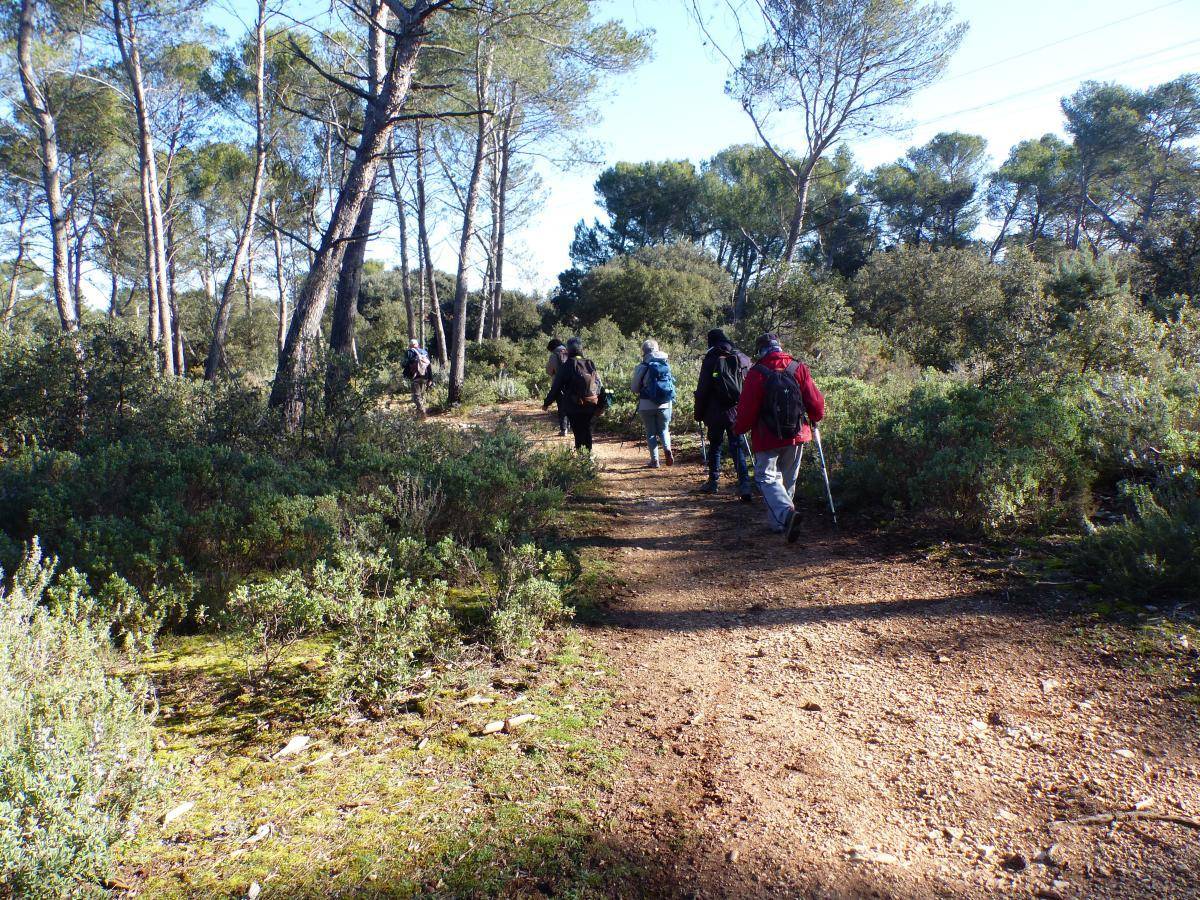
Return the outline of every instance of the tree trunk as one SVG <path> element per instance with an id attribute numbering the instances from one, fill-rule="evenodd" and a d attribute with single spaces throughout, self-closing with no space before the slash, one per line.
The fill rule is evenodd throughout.
<path id="1" fill-rule="evenodd" d="M 119 241 L 120 227 L 119 222 L 113 222 L 111 233 L 106 236 L 106 245 L 110 248 L 106 253 L 109 271 L 110 285 L 110 293 L 108 314 L 109 318 L 115 318 L 119 315 L 123 315 L 119 299 L 120 288 L 119 279 L 119 259 L 116 247 Z"/>
<path id="2" fill-rule="evenodd" d="M 284 259 L 278 221 L 278 201 L 273 198 L 269 207 L 269 212 L 271 224 L 276 268 L 277 308 L 278 317 L 277 338 L 277 352 L 282 352 L 286 336 L 288 313 L 288 301 L 284 271 Z"/>
<path id="3" fill-rule="evenodd" d="M 792 262 L 800 239 L 803 233 L 803 224 L 806 212 L 812 177 L 819 155 L 814 155 L 804 166 L 799 173 L 796 202 L 789 226 L 788 237 L 782 257 L 784 264 Z"/>
<path id="4" fill-rule="evenodd" d="M 213 381 L 223 368 L 225 347 L 236 279 L 249 256 L 253 240 L 256 216 L 262 193 L 267 157 L 264 98 L 265 91 L 266 19 L 266 0 L 259 0 L 255 31 L 256 48 L 255 71 L 255 109 L 256 121 L 255 166 L 250 195 L 228 274 L 224 282 L 214 319 L 212 337 L 205 366 L 205 380 Z"/>
<path id="5" fill-rule="evenodd" d="M 398 216 L 399 242 L 402 276 L 401 283 L 406 315 L 407 333 L 409 338 L 417 337 L 416 321 L 410 279 L 406 206 L 396 171 L 393 146 L 393 154 L 388 160 L 389 175 Z"/>
<path id="6" fill-rule="evenodd" d="M 756 256 L 753 246 L 747 241 L 740 255 L 740 271 L 734 297 L 733 318 L 734 322 L 741 321 L 744 317 L 746 312 L 749 284 Z"/>
<path id="7" fill-rule="evenodd" d="M 358 361 L 355 350 L 355 319 L 357 315 L 358 297 L 361 285 L 361 274 L 370 232 L 374 198 L 369 194 L 364 202 L 350 239 L 345 248 L 336 286 L 330 334 L 330 350 L 333 355 L 329 361 L 329 375 L 332 380 L 336 368 L 345 377 Z M 328 386 L 331 390 L 335 386 L 331 380 Z"/>
<path id="8" fill-rule="evenodd" d="M 424 282 L 427 286 L 431 307 L 431 315 L 435 330 L 439 362 L 444 369 L 448 366 L 448 348 L 440 303 L 437 290 L 427 225 L 427 211 L 422 134 L 421 124 L 418 120 L 415 127 L 415 154 L 417 178 L 418 216 L 418 230 L 419 242 L 424 259 Z"/>
<path id="9" fill-rule="evenodd" d="M 487 257 L 484 282 L 480 289 L 478 302 L 479 310 L 476 326 L 475 342 L 479 343 L 483 340 L 488 323 L 488 314 L 493 302 L 493 287 L 496 275 L 495 268 L 498 231 L 498 221 L 499 185 L 497 152 L 493 149 L 489 156 L 489 194 L 491 223 L 486 250 Z"/>
<path id="10" fill-rule="evenodd" d="M 330 337 L 330 352 L 326 375 L 326 396 L 331 399 L 347 383 L 351 373 L 358 363 L 355 341 L 355 331 L 362 270 L 370 237 L 374 203 L 375 184 L 372 180 L 369 193 L 361 208 L 348 245 L 344 250 L 335 291 Z M 376 113 L 381 77 L 386 64 L 388 7 L 382 0 L 371 0 L 371 23 L 368 34 L 369 99 L 365 101 L 363 113 L 364 122 Z"/>
<path id="11" fill-rule="evenodd" d="M 418 339 L 420 346 L 425 347 L 426 337 L 426 290 L 424 249 L 419 239 L 417 243 L 418 283 L 418 313 L 417 317 Z"/>
<path id="12" fill-rule="evenodd" d="M 55 301 L 63 330 L 70 332 L 77 329 L 78 321 L 71 295 L 67 269 L 68 257 L 67 214 L 62 197 L 62 179 L 59 158 L 55 117 L 51 112 L 34 69 L 32 44 L 35 26 L 34 0 L 21 0 L 17 42 L 18 70 L 26 103 L 36 128 L 40 152 L 41 178 L 46 197 L 51 236 L 52 258 L 52 282 Z"/>
<path id="13" fill-rule="evenodd" d="M 426 18 L 447 4 L 428 0 L 407 7 L 397 1 L 392 10 L 398 19 L 391 55 L 378 97 L 372 101 L 379 108 L 377 113 L 367 117 L 360 140 L 313 260 L 311 269 L 297 298 L 271 391 L 270 406 L 282 409 L 285 426 L 291 431 L 299 427 L 304 408 L 303 386 L 314 346 L 320 335 L 321 321 L 345 251 L 345 244 L 351 235 L 374 184 L 379 165 L 386 156 L 391 134 L 409 91 L 419 51 L 426 36 L 424 25 Z"/>
<path id="14" fill-rule="evenodd" d="M 182 332 L 179 322 L 179 310 L 177 286 L 177 247 L 175 239 L 174 202 L 173 184 L 169 176 L 166 187 L 165 206 L 166 225 L 165 234 L 166 242 L 168 307 L 170 314 L 171 327 L 169 342 L 176 374 L 181 376 L 186 373 Z M 175 155 L 173 147 L 168 156 L 168 161 Z"/>
<path id="15" fill-rule="evenodd" d="M 514 85 L 510 98 L 510 105 L 505 115 L 500 140 L 500 157 L 501 161 L 499 181 L 496 245 L 492 291 L 492 304 L 491 335 L 493 339 L 500 339 L 502 330 L 502 309 L 505 255 L 507 194 L 510 176 L 511 148 L 511 133 L 515 114 L 517 94 Z"/>
<path id="16" fill-rule="evenodd" d="M 174 356 L 172 347 L 174 330 L 170 312 L 163 214 L 151 121 L 144 83 L 142 64 L 135 19 L 121 10 L 123 0 L 112 0 L 115 34 L 123 65 L 130 83 L 138 132 L 138 152 L 144 216 L 144 241 L 146 249 L 150 303 L 157 316 L 157 330 L 163 367 L 165 374 L 175 374 Z"/>
<path id="17" fill-rule="evenodd" d="M 485 150 L 491 115 L 485 108 L 492 63 L 490 50 L 484 59 L 482 70 L 477 70 L 477 131 L 473 164 L 464 204 L 463 223 L 460 240 L 454 299 L 453 337 L 451 351 L 448 400 L 452 404 L 459 402 L 465 375 L 465 362 L 467 319 L 467 278 L 471 243 L 474 231 L 474 219 L 485 158 Z"/>
<path id="18" fill-rule="evenodd" d="M 9 287 L 3 312 L 0 316 L 0 327 L 7 331 L 11 326 L 11 321 L 19 295 L 19 285 L 21 272 L 27 249 L 27 238 L 26 231 L 29 215 L 32 205 L 32 192 L 31 188 L 27 188 L 16 225 L 16 233 L 17 241 L 16 254 L 13 261 Z"/>

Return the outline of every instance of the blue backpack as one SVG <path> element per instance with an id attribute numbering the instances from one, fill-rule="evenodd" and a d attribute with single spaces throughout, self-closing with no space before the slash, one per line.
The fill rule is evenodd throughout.
<path id="1" fill-rule="evenodd" d="M 672 402 L 675 397 L 675 384 L 669 365 L 665 360 L 651 359 L 645 362 L 645 369 L 643 373 L 640 397 L 660 404 Z"/>

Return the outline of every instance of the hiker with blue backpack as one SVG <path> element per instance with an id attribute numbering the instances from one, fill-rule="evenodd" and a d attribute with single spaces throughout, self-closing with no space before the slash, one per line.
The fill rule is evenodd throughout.
<path id="1" fill-rule="evenodd" d="M 648 338 L 642 345 L 642 362 L 635 368 L 630 387 L 639 399 L 637 410 L 645 428 L 650 456 L 649 468 L 659 468 L 660 447 L 666 466 L 672 466 L 674 462 L 669 428 L 675 396 L 675 386 L 667 354 L 660 350 L 657 341 Z"/>
<path id="2" fill-rule="evenodd" d="M 750 359 L 730 342 L 722 329 L 714 328 L 708 332 L 708 350 L 701 364 L 697 388 L 694 395 L 695 420 L 703 423 L 707 431 L 707 461 L 710 477 L 700 490 L 713 494 L 718 493 L 723 447 L 727 447 L 737 475 L 737 494 L 745 502 L 751 501 L 751 484 L 743 438 L 733 432 L 737 409 L 746 374 L 751 365 Z"/>
<path id="3" fill-rule="evenodd" d="M 824 397 L 814 383 L 809 368 L 784 352 L 776 335 L 767 332 L 756 339 L 755 354 L 757 361 L 747 372 L 738 404 L 734 430 L 739 435 L 750 432 L 755 464 L 755 480 L 767 504 L 770 528 L 775 532 L 784 534 L 789 544 L 796 541 L 802 519 L 795 509 L 793 497 L 804 444 L 812 440 L 814 426 L 823 419 L 825 410 Z"/>

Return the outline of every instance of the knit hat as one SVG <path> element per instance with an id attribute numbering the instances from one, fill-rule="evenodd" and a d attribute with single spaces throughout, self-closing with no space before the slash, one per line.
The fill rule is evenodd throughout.
<path id="1" fill-rule="evenodd" d="M 759 336 L 755 342 L 755 350 L 756 356 L 761 357 L 773 352 L 778 352 L 782 351 L 782 347 L 776 334 L 772 333 L 766 333 Z"/>
<path id="2" fill-rule="evenodd" d="M 719 328 L 712 328 L 707 335 L 707 341 L 710 348 L 715 346 L 720 343 L 729 343 L 728 338 L 723 330 Z"/>
<path id="3" fill-rule="evenodd" d="M 579 336 L 573 336 L 566 341 L 566 346 L 569 356 L 577 356 L 581 355 L 583 347 L 582 340 Z"/>

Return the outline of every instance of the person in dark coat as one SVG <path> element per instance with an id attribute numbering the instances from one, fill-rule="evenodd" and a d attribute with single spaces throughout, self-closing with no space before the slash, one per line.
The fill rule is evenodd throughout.
<path id="1" fill-rule="evenodd" d="M 568 359 L 566 347 L 560 339 L 552 339 L 547 346 L 549 353 L 546 368 L 546 374 L 553 380 L 559 370 Z M 568 432 L 569 420 L 563 408 L 562 402 L 560 400 L 557 406 L 556 420 L 559 430 L 559 436 L 565 436 Z"/>
<path id="2" fill-rule="evenodd" d="M 734 392 L 729 375 L 731 371 L 736 373 L 736 384 L 740 385 L 751 365 L 749 357 L 736 348 L 721 329 L 714 328 L 708 332 L 708 350 L 701 364 L 698 384 L 695 393 L 695 418 L 707 428 L 709 477 L 702 489 L 709 493 L 718 493 L 723 448 L 727 447 L 738 477 L 737 488 L 739 496 L 746 501 L 751 500 L 751 483 L 748 469 L 744 440 L 733 431 L 740 391 Z"/>
<path id="3" fill-rule="evenodd" d="M 592 449 L 592 421 L 599 410 L 600 397 L 603 387 L 594 363 L 583 356 L 582 340 L 578 337 L 572 337 L 566 342 L 567 361 L 558 368 L 549 393 L 545 399 L 543 409 L 547 411 L 552 403 L 561 402 L 563 410 L 569 420 L 575 443 L 575 449 Z M 582 382 L 588 385 L 588 392 L 581 394 L 576 386 Z"/>

